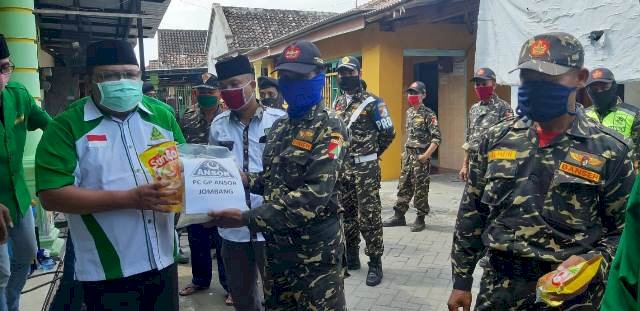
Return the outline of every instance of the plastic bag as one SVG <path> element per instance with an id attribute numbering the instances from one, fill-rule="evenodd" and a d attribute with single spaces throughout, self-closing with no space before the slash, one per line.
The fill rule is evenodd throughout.
<path id="1" fill-rule="evenodd" d="M 544 302 L 551 307 L 556 307 L 562 305 L 563 301 L 557 301 L 552 299 L 548 294 L 563 295 L 570 295 L 576 293 L 593 279 L 599 270 L 602 257 L 603 256 L 599 255 L 589 260 L 562 270 L 556 270 L 546 274 L 540 278 L 537 283 L 536 296 L 536 302 Z"/>
<path id="2" fill-rule="evenodd" d="M 207 215 L 207 211 L 237 206 L 245 203 L 245 196 L 240 174 L 235 163 L 233 154 L 226 147 L 194 144 L 183 144 L 178 147 L 183 164 L 185 183 L 185 208 L 181 214 L 176 228 L 181 228 L 193 224 L 205 223 L 211 220 Z"/>
<path id="3" fill-rule="evenodd" d="M 171 212 L 180 212 L 183 210 L 184 182 L 181 169 L 178 150 L 175 142 L 171 141 L 152 146 L 139 155 L 139 158 L 145 167 L 150 173 L 156 182 L 169 182 L 167 189 L 176 190 L 176 195 L 170 199 L 181 202 L 181 204 L 171 205 Z"/>

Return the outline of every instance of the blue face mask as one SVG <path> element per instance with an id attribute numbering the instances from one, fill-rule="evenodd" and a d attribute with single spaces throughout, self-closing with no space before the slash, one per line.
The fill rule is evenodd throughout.
<path id="1" fill-rule="evenodd" d="M 295 119 L 299 119 L 306 115 L 310 111 L 312 107 L 318 104 L 322 101 L 322 93 L 325 83 L 325 73 L 321 73 L 309 80 L 300 80 L 278 79 L 279 87 L 282 95 L 288 104 L 287 112 L 290 118 Z"/>
<path id="2" fill-rule="evenodd" d="M 121 80 L 96 83 L 101 93 L 101 98 L 100 105 L 114 112 L 127 112 L 133 110 L 142 100 L 143 95 L 142 88 L 143 83 L 141 80 L 121 79 Z"/>
<path id="3" fill-rule="evenodd" d="M 525 82 L 518 88 L 518 104 L 517 111 L 519 115 L 523 115 L 536 122 L 547 122 L 567 113 L 572 114 L 576 112 L 568 112 L 568 97 L 577 89 L 574 87 L 566 87 L 557 83 L 546 81 L 532 81 L 530 82 Z"/>

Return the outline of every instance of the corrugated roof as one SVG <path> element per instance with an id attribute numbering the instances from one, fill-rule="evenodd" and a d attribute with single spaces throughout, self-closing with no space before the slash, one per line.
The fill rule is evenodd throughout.
<path id="1" fill-rule="evenodd" d="M 229 48 L 231 50 L 252 48 L 261 46 L 264 43 L 283 36 L 312 24 L 330 17 L 336 15 L 335 13 L 289 10 L 268 9 L 236 7 L 222 7 L 225 16 L 233 35 L 233 39 Z"/>
<path id="2" fill-rule="evenodd" d="M 177 68 L 193 68 L 206 67 L 207 59 L 206 43 L 207 35 L 207 30 L 188 30 L 158 29 L 158 41 L 159 63 L 160 68 L 174 69 Z"/>

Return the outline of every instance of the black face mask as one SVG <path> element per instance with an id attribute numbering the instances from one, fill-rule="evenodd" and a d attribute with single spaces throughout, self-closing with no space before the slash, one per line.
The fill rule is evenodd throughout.
<path id="1" fill-rule="evenodd" d="M 589 88 L 588 89 L 588 95 L 592 100 L 594 104 L 597 111 L 602 113 L 607 111 L 616 104 L 617 100 L 617 83 L 613 82 L 611 88 L 608 90 L 600 92 L 596 92 Z"/>
<path id="2" fill-rule="evenodd" d="M 360 81 L 360 77 L 356 76 L 350 76 L 346 77 L 341 77 L 338 79 L 338 83 L 341 90 L 346 91 L 354 91 L 360 89 L 361 86 Z"/>
<path id="3" fill-rule="evenodd" d="M 284 101 L 282 97 L 280 96 L 279 96 L 275 98 L 266 98 L 261 100 L 261 103 L 266 106 L 268 107 L 275 108 L 281 108 L 282 105 Z"/>

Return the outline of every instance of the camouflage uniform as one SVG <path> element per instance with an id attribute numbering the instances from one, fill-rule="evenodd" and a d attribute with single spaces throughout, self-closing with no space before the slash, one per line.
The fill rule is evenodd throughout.
<path id="1" fill-rule="evenodd" d="M 244 213 L 243 217 L 247 219 L 249 228 L 264 233 L 267 244 L 267 267 L 265 285 L 266 306 L 267 310 L 345 310 L 343 271 L 344 241 L 341 216 L 342 211 L 334 188 L 346 151 L 344 147 L 347 132 L 342 121 L 320 105 L 316 105 L 308 115 L 297 121 L 284 117 L 275 122 L 268 134 L 263 156 L 264 172 L 248 174 L 250 192 L 264 195 L 264 204 Z"/>
<path id="2" fill-rule="evenodd" d="M 404 215 L 409 208 L 409 202 L 414 198 L 414 206 L 417 210 L 418 216 L 426 216 L 429 212 L 428 196 L 430 180 L 430 161 L 423 163 L 418 160 L 418 156 L 424 153 L 431 143 L 441 144 L 441 135 L 436 116 L 434 112 L 422 103 L 418 108 L 410 107 L 407 112 L 406 130 L 408 134 L 403 157 L 402 171 L 398 187 L 397 202 L 394 208 L 396 212 Z"/>
<path id="3" fill-rule="evenodd" d="M 624 113 L 624 115 L 616 115 L 614 122 L 610 128 L 619 132 L 623 137 L 628 129 L 632 137 L 628 137 L 628 138 L 632 144 L 632 159 L 635 161 L 640 161 L 640 110 L 638 107 L 625 103 L 618 97 L 617 100 L 616 105 L 610 108 L 606 116 L 600 116 L 598 112 L 594 110 L 594 105 L 586 109 L 586 114 L 589 116 L 593 116 L 591 119 L 602 124 L 602 120 L 610 114 L 615 113 L 619 111 Z M 626 117 L 629 116 L 634 116 L 630 130 L 627 127 Z"/>
<path id="4" fill-rule="evenodd" d="M 604 289 L 604 281 L 624 224 L 625 205 L 635 177 L 628 154 L 629 148 L 618 134 L 588 120 L 583 110 L 579 110 L 570 130 L 552 140 L 549 146 L 540 148 L 535 126 L 524 118 L 513 118 L 491 128 L 479 146 L 478 160 L 470 163 L 469 181 L 462 198 L 455 229 L 451 256 L 455 289 L 471 290 L 473 271 L 478 260 L 487 248 L 491 266 L 485 269 L 475 310 L 542 310 L 544 306 L 535 303 L 535 283 L 540 276 L 553 270 L 573 254 L 586 258 L 598 254 L 605 256 L 598 276 L 591 283 L 586 293 L 564 303 L 563 307 L 598 306 Z"/>
<path id="5" fill-rule="evenodd" d="M 358 248 L 361 232 L 366 243 L 365 255 L 372 257 L 380 257 L 383 253 L 383 234 L 381 214 L 381 203 L 379 194 L 381 175 L 378 159 L 389 146 L 395 136 L 395 131 L 386 105 L 382 99 L 376 97 L 370 93 L 361 91 L 353 95 L 350 102 L 345 94 L 339 96 L 336 100 L 335 110 L 339 117 L 347 124 L 356 108 L 370 96 L 373 96 L 376 100 L 367 105 L 350 128 L 351 141 L 349 147 L 349 151 L 343 172 L 340 179 L 341 191 L 341 202 L 345 212 L 344 226 L 346 237 L 347 248 Z M 358 159 L 365 156 L 374 156 L 374 160 L 362 161 Z"/>
<path id="6" fill-rule="evenodd" d="M 465 141 L 462 148 L 470 153 L 470 158 L 474 157 L 478 150 L 479 145 L 483 136 L 490 127 L 513 115 L 513 111 L 509 103 L 501 99 L 495 94 L 487 101 L 480 101 L 474 104 L 469 111 L 468 124 Z"/>
<path id="7" fill-rule="evenodd" d="M 206 121 L 203 117 L 198 107 L 188 108 L 183 117 L 180 121 L 180 126 L 185 137 L 187 143 L 196 144 L 208 144 L 209 131 L 211 123 Z M 213 117 L 213 118 L 223 112 L 223 110 L 220 106 Z"/>

